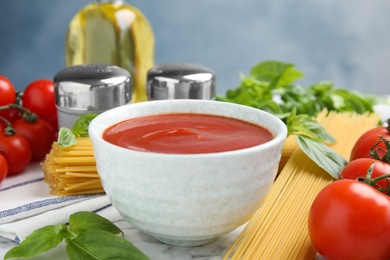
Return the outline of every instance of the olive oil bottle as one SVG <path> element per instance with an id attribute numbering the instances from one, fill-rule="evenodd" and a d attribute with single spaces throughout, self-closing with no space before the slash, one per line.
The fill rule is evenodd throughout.
<path id="1" fill-rule="evenodd" d="M 66 37 L 65 48 L 65 58 L 67 66 L 96 63 L 120 66 L 131 73 L 133 90 L 132 97 L 132 102 L 147 101 L 146 86 L 146 78 L 147 72 L 154 64 L 154 36 L 153 31 L 146 17 L 136 8 L 121 0 L 95 0 L 82 9 L 74 16 L 69 25 Z"/>

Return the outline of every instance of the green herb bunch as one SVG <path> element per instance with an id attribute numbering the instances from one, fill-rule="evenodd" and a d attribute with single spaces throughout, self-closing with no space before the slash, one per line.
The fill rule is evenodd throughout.
<path id="1" fill-rule="evenodd" d="M 37 229 L 17 246 L 9 250 L 4 257 L 4 259 L 21 258 L 31 258 L 56 247 L 63 241 L 67 242 L 66 250 L 68 257 L 72 260 L 123 259 L 145 260 L 149 258 L 144 254 L 129 241 L 117 235 L 123 233 L 118 227 L 104 217 L 94 213 L 86 211 L 82 211 L 74 213 L 70 216 L 68 225 L 64 224 L 52 225 L 47 226 Z"/>
<path id="2" fill-rule="evenodd" d="M 304 76 L 302 72 L 295 68 L 294 64 L 277 61 L 264 61 L 252 67 L 248 76 L 241 75 L 242 81 L 236 89 L 231 89 L 226 92 L 225 96 L 217 96 L 215 100 L 230 102 L 245 105 L 264 110 L 278 117 L 286 123 L 289 135 L 295 135 L 297 140 L 298 144 L 305 153 L 309 157 L 332 176 L 336 179 L 340 170 L 346 165 L 347 161 L 341 156 L 332 150 L 328 145 L 337 142 L 326 129 L 315 120 L 315 116 L 323 110 L 341 112 L 354 112 L 360 114 L 373 112 L 373 106 L 378 103 L 380 98 L 372 95 L 364 95 L 360 93 L 343 89 L 336 89 L 331 82 L 321 82 L 307 87 L 303 87 L 295 82 Z"/>

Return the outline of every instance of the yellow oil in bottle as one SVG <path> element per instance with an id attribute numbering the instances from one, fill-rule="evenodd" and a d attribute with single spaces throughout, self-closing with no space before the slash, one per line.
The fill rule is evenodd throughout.
<path id="1" fill-rule="evenodd" d="M 153 31 L 146 17 L 136 8 L 122 1 L 110 0 L 112 1 L 95 1 L 86 6 L 82 9 L 74 16 L 69 25 L 66 37 L 65 50 L 65 55 L 66 65 L 70 66 L 82 64 L 99 63 L 119 66 L 129 71 L 132 76 L 133 87 L 132 102 L 147 101 L 146 86 L 146 78 L 147 72 L 154 64 L 154 36 Z"/>

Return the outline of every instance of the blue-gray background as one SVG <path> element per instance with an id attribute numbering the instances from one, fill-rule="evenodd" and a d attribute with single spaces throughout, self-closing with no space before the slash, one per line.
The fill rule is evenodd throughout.
<path id="1" fill-rule="evenodd" d="M 155 62 L 179 61 L 203 64 L 217 73 L 217 93 L 223 93 L 229 88 L 235 88 L 240 80 L 240 73 L 247 74 L 251 67 L 261 61 L 273 59 L 294 63 L 306 76 L 299 83 L 306 86 L 315 82 L 329 80 L 334 82 L 336 87 L 352 89 L 365 93 L 390 94 L 390 0 L 357 1 L 353 0 L 201 0 L 191 1 L 167 0 L 158 1 L 129 0 L 127 1 L 142 11 L 148 18 L 155 32 Z M 78 10 L 90 2 L 89 0 L 0 0 L 0 74 L 10 77 L 18 90 L 23 90 L 28 83 L 39 78 L 50 78 L 65 66 L 64 57 L 64 38 L 69 21 Z"/>

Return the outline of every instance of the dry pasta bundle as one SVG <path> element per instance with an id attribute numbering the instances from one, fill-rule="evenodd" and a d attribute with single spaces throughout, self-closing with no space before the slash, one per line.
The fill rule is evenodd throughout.
<path id="1" fill-rule="evenodd" d="M 323 187 L 334 180 L 312 161 L 299 149 L 295 149 L 290 158 L 285 164 L 263 205 L 254 215 L 223 259 L 315 259 L 317 253 L 311 244 L 307 229 L 307 218 L 312 201 Z M 328 113 L 323 112 L 318 116 L 318 120 L 339 142 L 331 148 L 347 159 L 354 143 L 361 134 L 376 125 L 380 116 L 376 114 L 365 115 Z"/>
<path id="2" fill-rule="evenodd" d="M 85 194 L 100 193 L 104 192 L 96 167 L 96 162 L 93 153 L 92 144 L 90 138 L 77 138 L 77 143 L 69 147 L 62 147 L 55 142 L 53 145 L 51 150 L 42 164 L 42 169 L 44 173 L 44 179 L 49 185 L 52 194 L 61 196 Z"/>

